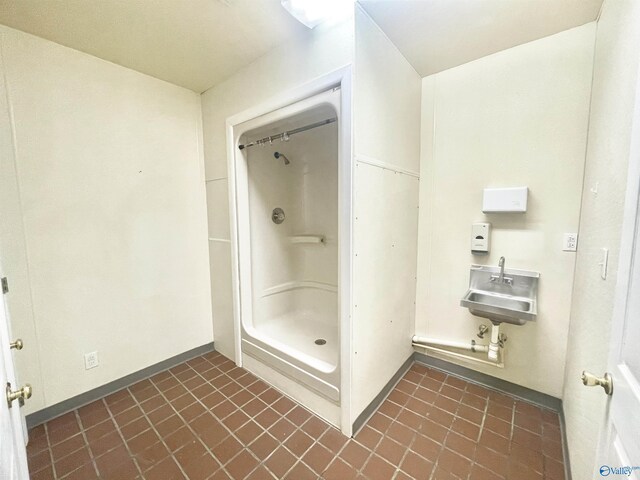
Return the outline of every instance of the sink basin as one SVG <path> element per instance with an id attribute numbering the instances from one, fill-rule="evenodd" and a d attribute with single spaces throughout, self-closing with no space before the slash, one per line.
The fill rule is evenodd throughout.
<path id="1" fill-rule="evenodd" d="M 490 306 L 498 307 L 526 313 L 530 312 L 532 307 L 532 302 L 527 299 L 526 300 L 518 299 L 514 297 L 495 294 L 491 294 L 472 290 L 466 299 L 471 302 L 484 304 Z"/>
<path id="2" fill-rule="evenodd" d="M 460 301 L 461 306 L 467 308 L 473 315 L 489 319 L 495 324 L 506 323 L 521 325 L 536 319 L 537 311 L 537 292 L 540 273 L 513 269 L 504 269 L 505 282 L 498 279 L 500 271 L 498 267 L 489 266 L 471 265 L 469 289 Z"/>

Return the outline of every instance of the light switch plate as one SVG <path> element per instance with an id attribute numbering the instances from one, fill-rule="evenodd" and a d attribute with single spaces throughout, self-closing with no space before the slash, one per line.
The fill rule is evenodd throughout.
<path id="1" fill-rule="evenodd" d="M 577 247 L 578 235 L 577 233 L 565 233 L 564 235 L 563 246 L 563 251 L 569 251 L 573 252 L 577 251 Z"/>

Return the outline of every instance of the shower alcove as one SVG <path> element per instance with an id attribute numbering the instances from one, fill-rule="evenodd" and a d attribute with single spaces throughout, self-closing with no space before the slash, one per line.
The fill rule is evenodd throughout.
<path id="1" fill-rule="evenodd" d="M 229 126 L 234 152 L 229 152 L 230 170 L 233 174 L 230 192 L 234 255 L 237 260 L 235 303 L 237 355 L 236 361 L 335 425 L 341 425 L 341 383 L 344 313 L 349 308 L 344 304 L 345 280 L 350 254 L 344 225 L 349 225 L 350 195 L 341 194 L 347 175 L 341 167 L 341 88 L 336 85 L 283 107 Z"/>

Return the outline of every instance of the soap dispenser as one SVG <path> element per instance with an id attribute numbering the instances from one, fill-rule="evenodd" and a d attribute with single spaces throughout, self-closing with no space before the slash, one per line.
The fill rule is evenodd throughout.
<path id="1" fill-rule="evenodd" d="M 491 223 L 472 223 L 471 242 L 471 253 L 475 255 L 485 255 L 489 253 L 490 249 L 490 237 Z"/>

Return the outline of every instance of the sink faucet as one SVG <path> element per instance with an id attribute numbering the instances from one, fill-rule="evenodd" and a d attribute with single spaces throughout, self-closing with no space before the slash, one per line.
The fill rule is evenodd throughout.
<path id="1" fill-rule="evenodd" d="M 505 277 L 504 275 L 505 257 L 500 257 L 498 264 L 500 270 L 499 275 L 491 275 L 490 282 L 494 282 L 496 283 L 509 285 L 513 285 L 513 277 Z"/>

